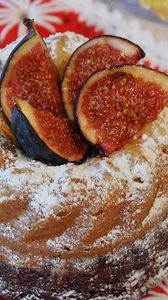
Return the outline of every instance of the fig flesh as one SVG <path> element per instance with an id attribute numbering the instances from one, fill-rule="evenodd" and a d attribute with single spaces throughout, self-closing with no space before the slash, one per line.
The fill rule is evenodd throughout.
<path id="1" fill-rule="evenodd" d="M 14 105 L 15 98 L 20 98 L 24 99 L 39 110 L 44 110 L 51 111 L 55 115 L 63 112 L 63 106 L 60 95 L 57 80 L 57 73 L 55 65 L 43 40 L 36 30 L 32 20 L 26 19 L 24 24 L 29 28 L 29 32 L 15 48 L 11 53 L 2 71 L 1 78 L 1 91 L 0 89 L 1 104 L 4 112 L 10 121 L 11 117 L 11 112 Z"/>
<path id="2" fill-rule="evenodd" d="M 70 119 L 74 121 L 73 109 L 76 96 L 79 89 L 84 83 L 90 75 L 99 70 L 106 69 L 110 69 L 112 66 L 117 65 L 129 63 L 132 64 L 136 64 L 139 60 L 145 56 L 145 54 L 141 48 L 137 45 L 123 38 L 108 35 L 104 35 L 91 39 L 78 48 L 73 54 L 70 59 L 65 71 L 62 86 L 62 91 L 64 106 L 67 114 Z"/>
<path id="3" fill-rule="evenodd" d="M 77 132 L 73 122 L 72 123 L 67 117 L 62 115 L 54 116 L 51 112 L 43 111 L 39 111 L 31 106 L 28 102 L 20 99 L 16 99 L 16 104 L 12 112 L 11 126 L 14 133 L 16 137 L 18 143 L 25 153 L 32 158 L 46 162 L 55 165 L 59 165 L 64 163 L 68 161 L 75 162 L 80 162 L 84 157 L 87 151 L 87 145 L 82 139 L 78 132 Z"/>
<path id="4" fill-rule="evenodd" d="M 118 149 L 133 137 L 139 136 L 142 127 L 147 123 L 154 121 L 165 106 L 168 105 L 168 76 L 164 74 L 142 66 L 129 65 L 115 67 L 110 70 L 99 71 L 91 76 L 84 85 L 80 92 L 76 101 L 75 110 L 76 119 L 79 125 L 81 131 L 87 140 L 93 144 L 98 146 L 106 155 L 111 155 L 113 151 Z"/>

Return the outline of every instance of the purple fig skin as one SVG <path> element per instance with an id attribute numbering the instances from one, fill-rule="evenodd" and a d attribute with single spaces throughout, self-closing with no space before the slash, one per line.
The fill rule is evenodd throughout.
<path id="1" fill-rule="evenodd" d="M 24 152 L 28 156 L 33 159 L 37 160 L 53 165 L 61 165 L 67 163 L 67 160 L 59 156 L 48 148 L 46 144 L 40 139 L 27 119 L 21 111 L 16 107 L 15 106 L 12 112 L 11 126 L 14 133 L 17 141 L 20 147 Z"/>
<path id="2" fill-rule="evenodd" d="M 27 118 L 21 110 L 16 106 L 15 105 L 13 111 L 12 109 L 11 127 L 14 134 L 16 138 L 18 144 L 25 154 L 31 158 L 44 162 L 51 165 L 61 165 L 69 162 L 68 157 L 61 157 L 61 155 L 50 149 L 44 141 L 40 138 L 35 130 Z M 70 162 L 72 162 L 76 164 L 79 164 L 85 161 L 88 156 L 95 155 L 95 151 L 92 150 L 87 147 L 87 150 L 84 156 L 79 160 L 78 156 L 77 158 Z"/>

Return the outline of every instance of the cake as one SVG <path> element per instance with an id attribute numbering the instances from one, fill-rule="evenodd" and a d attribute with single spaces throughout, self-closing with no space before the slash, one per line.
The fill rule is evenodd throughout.
<path id="1" fill-rule="evenodd" d="M 18 147 L 4 114 L 0 115 L 0 235 L 0 294 L 10 299 L 35 300 L 90 299 L 137 300 L 160 280 L 168 271 L 168 122 L 168 106 L 165 106 L 154 121 L 147 124 L 142 128 L 140 136 L 131 140 L 108 157 L 97 156 L 89 158 L 81 164 L 68 163 L 60 166 L 53 166 L 28 158 Z M 67 60 L 76 48 L 88 40 L 85 37 L 68 32 L 49 36 L 45 41 L 58 68 L 60 79 L 64 71 Z M 18 40 L 0 51 L 0 60 L 3 67 L 11 51 L 18 44 Z"/>

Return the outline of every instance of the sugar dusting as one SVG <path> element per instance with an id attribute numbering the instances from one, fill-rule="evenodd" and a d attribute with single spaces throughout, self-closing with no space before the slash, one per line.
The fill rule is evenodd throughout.
<path id="1" fill-rule="evenodd" d="M 66 52 L 68 54 L 72 54 L 75 50 L 85 42 L 89 39 L 85 37 L 84 36 L 79 34 L 75 34 L 74 32 L 65 32 L 64 34 L 61 33 L 57 33 L 53 35 L 51 35 L 47 38 L 45 40 L 47 46 L 50 50 L 50 52 L 53 58 L 56 58 L 57 52 L 57 41 L 58 41 L 60 37 L 64 36 L 66 39 L 65 46 L 64 44 L 63 51 Z"/>
<path id="2" fill-rule="evenodd" d="M 3 145 L 7 143 L 4 138 L 0 137 L 0 144 L 1 156 L 4 160 L 4 164 L 0 169 L 1 204 L 18 199 L 14 195 L 19 195 L 19 201 L 28 201 L 28 206 L 26 211 L 22 212 L 16 220 L 10 220 L 5 224 L 0 225 L 1 236 L 9 240 L 13 239 L 18 243 L 22 244 L 24 235 L 54 215 L 59 220 L 61 215 L 67 206 L 69 211 L 77 207 L 81 207 L 81 212 L 72 225 L 63 232 L 60 236 L 50 237 L 44 242 L 45 249 L 52 250 L 57 254 L 62 252 L 66 246 L 73 252 L 81 243 L 81 238 L 87 235 L 89 231 L 93 230 L 97 215 L 109 201 L 109 196 L 116 201 L 116 205 L 122 205 L 125 201 L 128 206 L 133 202 L 140 204 L 136 209 L 135 214 L 141 214 L 141 206 L 148 198 L 152 189 L 157 182 L 159 166 L 161 164 L 168 165 L 167 155 L 162 152 L 162 147 L 168 145 L 168 137 L 167 133 L 168 123 L 168 108 L 165 108 L 157 120 L 153 123 L 152 130 L 152 134 L 144 131 L 140 143 L 140 149 L 137 155 L 126 148 L 113 154 L 111 158 L 97 158 L 91 159 L 80 165 L 68 164 L 57 167 L 47 166 L 42 163 L 31 160 L 21 153 L 18 148 L 15 154 L 10 150 L 4 150 Z M 125 212 L 125 225 L 124 229 L 118 225 L 109 230 L 106 235 L 98 238 L 93 242 L 92 247 L 101 247 L 102 243 L 108 245 L 115 242 L 124 235 L 129 235 L 130 229 L 135 224 L 131 221 L 132 215 L 127 209 Z M 29 265 L 33 254 L 23 255 L 14 252 L 7 246 L 1 245 L 1 252 L 9 263 L 19 268 L 20 266 Z M 167 204 L 168 195 L 159 191 L 148 214 L 142 222 L 142 226 L 144 226 L 159 215 Z M 92 257 L 87 259 L 83 262 L 75 260 L 74 265 L 77 270 L 86 270 L 98 261 L 96 257 Z M 86 39 L 81 37 L 77 42 L 73 39 L 73 34 L 67 33 L 67 36 L 72 35 L 64 48 L 69 54 Z M 134 271 L 130 276 L 128 281 L 127 292 L 129 295 L 129 288 L 136 285 L 137 279 L 143 277 L 143 271 Z M 54 58 L 56 48 L 56 38 L 61 35 L 57 34 L 46 39 L 47 44 Z M 64 264 L 63 260 L 57 258 L 52 260 L 46 257 L 45 263 L 50 263 L 57 272 Z M 7 57 L 17 42 L 0 51 L 0 59 L 4 65 Z M 146 237 L 145 241 L 141 240 L 134 242 L 143 248 L 150 248 L 150 244 L 153 237 L 153 232 Z M 77 292 L 73 290 L 56 296 L 61 300 L 74 298 Z M 120 252 L 107 255 L 107 263 L 111 260 L 120 258 L 127 249 L 119 251 Z M 165 259 L 165 253 L 163 253 L 164 258 L 161 262 L 158 255 L 157 265 L 161 265 L 159 277 L 162 276 L 166 270 L 164 265 Z M 4 288 L 5 283 L 0 280 L 0 289 L 4 294 L 8 294 L 8 287 Z M 40 267 L 43 263 L 39 255 L 33 257 Z M 119 300 L 130 299 L 122 295 L 121 297 L 111 298 L 107 296 L 107 299 Z M 32 296 L 28 295 L 19 299 L 30 300 Z M 167 220 L 161 225 L 166 229 L 168 225 Z M 96 297 L 92 299 L 105 299 L 102 297 Z M 78 299 L 84 299 L 78 293 Z M 35 296 L 32 299 L 43 299 Z M 163 134 L 160 134 L 161 127 Z"/>

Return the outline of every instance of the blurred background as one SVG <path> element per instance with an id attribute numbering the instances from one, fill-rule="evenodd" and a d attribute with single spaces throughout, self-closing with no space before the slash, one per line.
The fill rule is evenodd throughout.
<path id="1" fill-rule="evenodd" d="M 26 35 L 26 30 L 22 23 L 24 17 L 34 18 L 38 28 L 43 37 L 47 36 L 56 32 L 73 31 L 86 35 L 88 37 L 92 37 L 104 33 L 122 36 L 129 39 L 143 47 L 147 55 L 144 64 L 149 65 L 164 72 L 168 73 L 168 20 L 168 0 L 46 0 L 0 0 L 0 49 L 20 36 Z"/>

